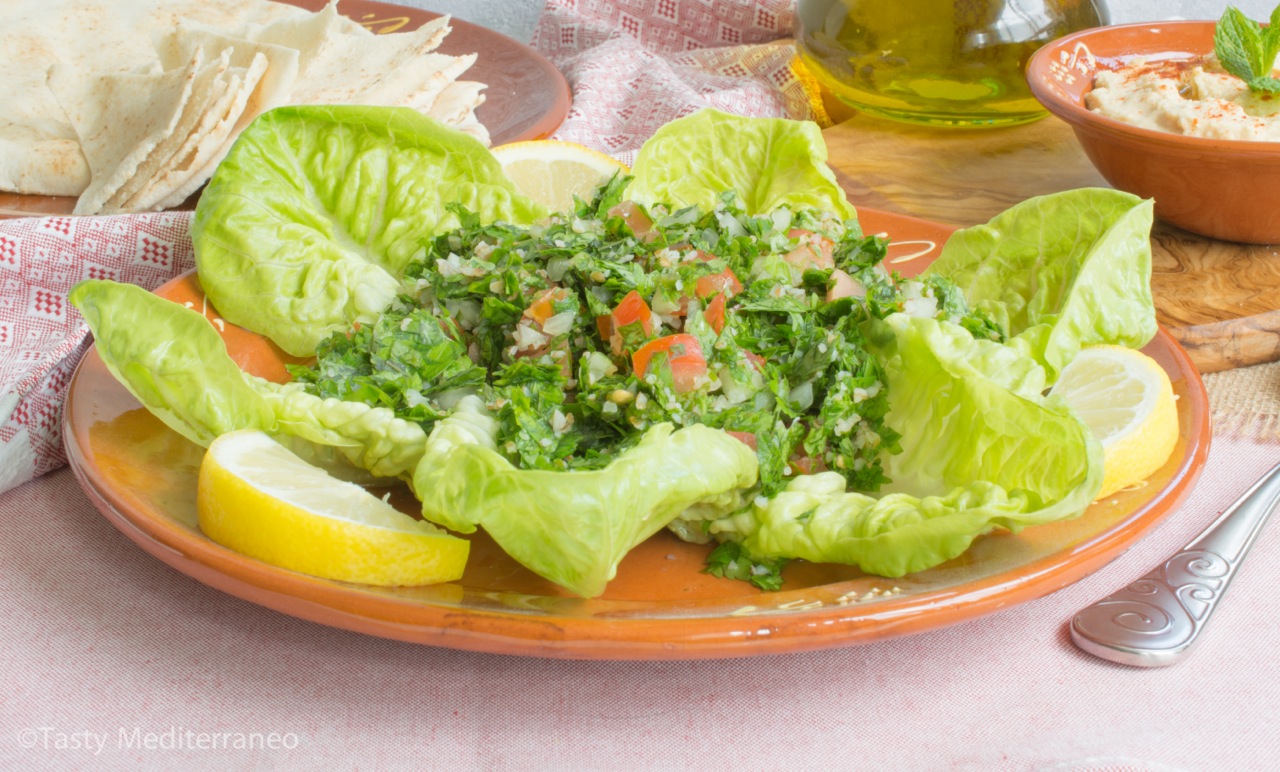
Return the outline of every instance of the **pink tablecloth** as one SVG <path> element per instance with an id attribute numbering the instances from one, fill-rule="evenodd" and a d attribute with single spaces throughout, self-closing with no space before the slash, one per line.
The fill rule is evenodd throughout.
<path id="1" fill-rule="evenodd" d="M 109 525 L 84 498 L 69 471 L 58 471 L 0 497 L 0 768 L 354 768 L 504 769 L 837 768 L 891 770 L 1266 770 L 1280 758 L 1280 664 L 1275 592 L 1280 585 L 1280 527 L 1264 531 L 1192 656 L 1173 668 L 1144 670 L 1109 664 L 1079 652 L 1070 642 L 1064 624 L 1075 610 L 1140 576 L 1200 529 L 1280 455 L 1280 445 L 1218 440 L 1200 484 L 1182 509 L 1120 559 L 1082 582 L 1045 598 L 941 631 L 849 649 L 755 659 L 682 663 L 565 662 L 465 653 L 369 638 L 292 619 L 211 590 L 150 558 Z M 276 746 L 237 751 L 235 742 L 271 743 Z"/>

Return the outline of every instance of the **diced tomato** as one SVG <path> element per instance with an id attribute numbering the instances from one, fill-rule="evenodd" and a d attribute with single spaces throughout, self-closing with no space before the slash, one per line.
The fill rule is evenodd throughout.
<path id="1" fill-rule="evenodd" d="M 831 284 L 826 293 L 826 301 L 830 302 L 849 297 L 865 297 L 866 289 L 859 281 L 840 269 L 834 269 L 831 274 L 830 280 Z"/>
<path id="2" fill-rule="evenodd" d="M 696 337 L 688 334 L 675 334 L 650 341 L 636 351 L 632 356 L 633 367 L 637 377 L 643 378 L 653 357 L 659 353 L 664 354 L 672 375 L 672 380 L 676 391 L 682 393 L 694 390 L 705 381 L 708 370 L 706 361 Z"/>
<path id="3" fill-rule="evenodd" d="M 607 214 L 610 218 L 616 216 L 622 218 L 625 224 L 635 237 L 645 242 L 650 242 L 657 238 L 659 234 L 653 229 L 653 221 L 641 206 L 629 200 L 621 202 L 608 210 Z"/>
<path id="4" fill-rule="evenodd" d="M 688 308 L 692 299 L 687 296 L 681 295 L 678 301 L 678 307 L 670 315 L 677 318 L 688 316 Z"/>
<path id="5" fill-rule="evenodd" d="M 636 350 L 652 333 L 651 309 L 637 291 L 631 290 L 615 308 L 611 315 L 610 340 L 615 354 L 620 354 L 625 350 Z"/>
<path id="6" fill-rule="evenodd" d="M 791 229 L 788 233 L 789 238 L 799 240 L 799 245 L 784 256 L 785 260 L 796 268 L 803 270 L 811 268 L 826 269 L 834 267 L 833 253 L 835 244 L 832 240 L 814 232 L 802 229 Z"/>
<path id="7" fill-rule="evenodd" d="M 552 316 L 556 313 L 555 304 L 563 301 L 570 297 L 570 292 L 567 288 L 556 287 L 544 290 L 524 311 L 523 315 L 542 325 Z"/>
<path id="8" fill-rule="evenodd" d="M 765 363 L 765 360 L 760 356 L 749 350 L 743 349 L 743 354 L 746 358 L 758 372 L 763 372 Z"/>
<path id="9" fill-rule="evenodd" d="M 797 455 L 788 460 L 793 473 L 797 474 L 806 475 L 824 471 L 827 469 L 822 458 L 805 455 Z"/>
<path id="10" fill-rule="evenodd" d="M 612 315 L 601 315 L 596 317 L 597 328 L 601 339 L 606 341 L 611 339 L 612 331 Z"/>
<path id="11" fill-rule="evenodd" d="M 649 306 L 636 290 L 632 290 L 622 299 L 612 312 L 612 323 L 615 328 L 623 327 L 638 323 L 642 326 L 646 334 L 650 334 L 652 330 L 651 321 L 651 311 Z"/>
<path id="12" fill-rule="evenodd" d="M 726 314 L 726 297 L 724 293 L 718 293 L 708 304 L 703 312 L 704 318 L 717 334 L 722 332 L 725 324 Z"/>
<path id="13" fill-rule="evenodd" d="M 696 280 L 695 291 L 699 298 L 705 299 L 717 293 L 723 293 L 730 297 L 742 292 L 743 286 L 730 268 L 719 273 L 702 276 Z"/>
<path id="14" fill-rule="evenodd" d="M 756 434 L 748 432 L 726 431 L 726 434 L 744 443 L 754 451 L 758 449 Z"/>

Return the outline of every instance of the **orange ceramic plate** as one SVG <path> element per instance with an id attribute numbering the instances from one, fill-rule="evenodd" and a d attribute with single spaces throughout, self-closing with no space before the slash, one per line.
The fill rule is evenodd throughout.
<path id="1" fill-rule="evenodd" d="M 196 476 L 203 449 L 178 436 L 143 409 L 107 371 L 93 348 L 88 352 L 72 381 L 64 419 L 68 460 L 84 490 L 111 522 L 153 556 L 204 583 L 249 601 L 301 618 L 374 635 L 460 649 L 563 658 L 660 659 L 744 656 L 852 645 L 919 632 L 971 619 L 1048 594 L 1085 576 L 1112 560 L 1167 516 L 1186 497 L 1205 462 L 1210 436 L 1206 394 L 1198 373 L 1176 341 L 1162 330 L 1146 350 L 1169 372 L 1178 399 L 1180 438 L 1172 459 L 1143 486 L 1096 504 L 1077 520 L 981 537 L 966 554 L 934 569 L 894 580 L 868 576 L 850 567 L 793 562 L 784 572 L 784 591 L 766 594 L 742 582 L 714 578 L 701 571 L 709 547 L 686 544 L 663 531 L 628 555 L 603 597 L 587 600 L 569 596 L 512 561 L 483 536 L 473 537 L 472 557 L 461 581 L 433 586 L 382 589 L 318 579 L 261 563 L 214 544 L 196 528 Z M 159 294 L 204 310 L 222 333 L 232 355 L 244 369 L 277 381 L 285 378 L 282 353 L 263 338 L 221 321 L 205 302 L 193 274 L 188 274 L 159 289 Z M 951 229 L 908 217 L 865 210 L 859 212 L 867 232 L 891 235 L 890 267 L 912 275 L 930 262 Z M 397 489 L 392 501 L 409 513 L 417 510 L 408 489 Z"/>
<path id="2" fill-rule="evenodd" d="M 1212 239 L 1269 245 L 1280 241 L 1280 207 L 1276 206 L 1275 192 L 1280 185 L 1280 143 L 1187 136 L 1134 126 L 1088 110 L 1085 101 L 1099 72 L 1119 69 L 1139 59 L 1153 63 L 1191 60 L 1214 51 L 1216 21 L 1173 21 L 1101 27 L 1078 32 L 1047 43 L 1032 56 L 1025 71 L 1032 94 L 1050 111 L 1071 126 L 1081 146 L 1101 175 L 1114 187 L 1155 201 L 1155 215 L 1179 227 Z"/>
<path id="3" fill-rule="evenodd" d="M 550 135 L 564 121 L 571 103 L 570 89 L 563 76 L 554 65 L 531 48 L 498 32 L 454 18 L 451 22 L 452 30 L 437 51 L 447 55 L 478 54 L 475 63 L 462 75 L 466 79 L 486 83 L 485 102 L 476 110 L 477 118 L 488 129 L 493 146 L 520 140 L 540 139 Z M 342 0 L 338 9 L 341 14 L 380 34 L 413 30 L 441 14 L 423 10 L 368 0 Z M 0 217 L 72 213 L 76 197 L 23 195 L 0 191 Z M 327 0 L 281 0 L 313 11 L 322 8 Z"/>

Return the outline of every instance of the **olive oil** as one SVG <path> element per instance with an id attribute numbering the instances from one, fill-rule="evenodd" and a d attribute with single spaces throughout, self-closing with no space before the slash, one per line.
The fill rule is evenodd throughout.
<path id="1" fill-rule="evenodd" d="M 1103 15 L 1090 0 L 799 0 L 797 41 L 801 59 L 820 82 L 846 103 L 868 113 L 910 122 L 960 126 L 1006 125 L 1031 121 L 1046 114 L 1031 94 L 1023 74 L 1028 59 L 1042 44 L 1067 33 L 1105 23 Z"/>

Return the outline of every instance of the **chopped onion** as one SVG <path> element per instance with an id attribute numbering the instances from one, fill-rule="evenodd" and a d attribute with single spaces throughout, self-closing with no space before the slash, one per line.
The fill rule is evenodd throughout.
<path id="1" fill-rule="evenodd" d="M 556 257 L 549 260 L 546 267 L 547 275 L 550 280 L 554 282 L 560 282 L 570 266 L 570 260 L 565 257 Z"/>
<path id="2" fill-rule="evenodd" d="M 814 397 L 813 384 L 810 380 L 790 390 L 789 397 L 791 401 L 798 404 L 801 410 L 806 410 L 812 406 Z"/>
<path id="3" fill-rule="evenodd" d="M 518 350 L 536 349 L 546 344 L 549 339 L 548 336 L 533 329 L 526 323 L 522 323 L 516 326 L 513 336 Z"/>
<path id="4" fill-rule="evenodd" d="M 589 381 L 592 385 L 602 378 L 617 372 L 617 368 L 609 357 L 603 353 L 592 351 L 587 354 L 587 369 Z"/>
<path id="5" fill-rule="evenodd" d="M 770 216 L 772 221 L 774 231 L 784 233 L 789 230 L 793 219 L 793 213 L 788 209 L 780 207 L 773 210 Z"/>
<path id="6" fill-rule="evenodd" d="M 556 314 L 548 318 L 543 325 L 543 332 L 551 336 L 555 336 L 567 333 L 572 330 L 573 324 L 576 317 L 576 312 L 572 310 L 568 310 Z"/>

